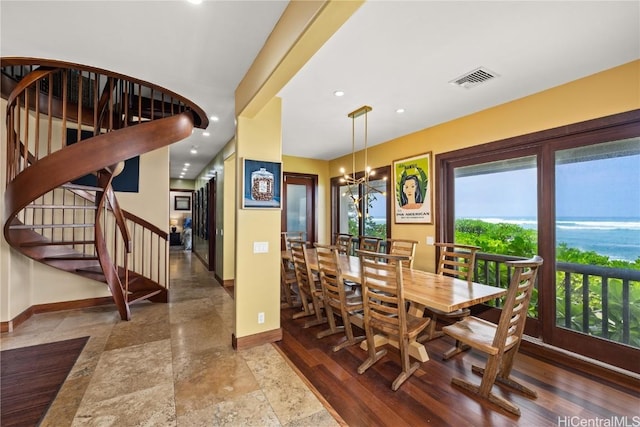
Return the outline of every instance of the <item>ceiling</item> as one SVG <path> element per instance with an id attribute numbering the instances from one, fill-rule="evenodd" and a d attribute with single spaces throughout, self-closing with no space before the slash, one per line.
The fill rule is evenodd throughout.
<path id="1" fill-rule="evenodd" d="M 374 107 L 368 118 L 368 141 L 370 146 L 590 75 L 640 58 L 640 1 L 584 1 L 373 1 L 366 2 L 342 28 L 332 37 L 279 94 L 283 103 L 283 154 L 329 160 L 351 152 L 351 123 L 346 114 L 365 104 Z M 198 6 L 183 1 L 1 1 L 0 6 L 0 55 L 5 56 L 37 56 L 75 62 L 107 69 L 157 84 L 190 99 L 219 121 L 210 120 L 207 137 L 199 129 L 189 138 L 171 146 L 170 176 L 177 179 L 185 163 L 191 163 L 184 177 L 192 180 L 234 135 L 234 91 L 288 3 L 281 1 L 206 1 Z M 449 82 L 482 66 L 498 76 L 469 90 Z M 341 98 L 333 94 L 338 90 L 346 92 Z M 188 153 L 195 145 L 198 155 Z M 23 28 L 40 28 L 38 33 Z M 81 43 L 75 38 L 82 33 Z"/>

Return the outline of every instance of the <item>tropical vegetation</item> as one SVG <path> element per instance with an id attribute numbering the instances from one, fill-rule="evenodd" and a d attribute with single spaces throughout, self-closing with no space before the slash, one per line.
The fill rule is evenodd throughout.
<path id="1" fill-rule="evenodd" d="M 640 280 L 628 280 L 625 290 L 625 281 L 616 277 L 617 272 L 624 270 L 640 271 L 640 256 L 633 262 L 611 259 L 607 256 L 570 247 L 565 243 L 558 243 L 556 250 L 556 262 L 602 267 L 603 275 L 572 274 L 558 268 L 556 272 L 556 324 L 561 327 L 567 327 L 574 330 L 640 347 Z M 490 223 L 475 219 L 458 219 L 455 225 L 455 242 L 473 245 L 481 247 L 481 252 L 527 258 L 537 253 L 537 234 L 535 230 L 527 229 L 515 224 L 501 223 Z M 479 262 L 477 278 L 489 277 L 488 284 L 494 284 L 498 281 L 505 286 L 508 282 L 508 273 L 504 264 Z M 536 289 L 530 303 L 529 315 L 537 318 L 538 306 L 538 295 Z M 628 317 L 628 326 L 626 329 L 624 318 Z M 496 276 L 495 268 L 501 269 Z M 489 273 L 482 269 L 490 269 Z"/>

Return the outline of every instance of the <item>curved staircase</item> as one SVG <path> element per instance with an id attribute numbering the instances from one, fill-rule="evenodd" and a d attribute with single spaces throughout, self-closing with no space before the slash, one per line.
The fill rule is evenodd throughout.
<path id="1" fill-rule="evenodd" d="M 6 187 L 4 195 L 4 237 L 11 246 L 28 257 L 56 268 L 107 284 L 122 320 L 130 320 L 130 305 L 139 301 L 168 302 L 168 253 L 167 232 L 120 208 L 112 183 L 126 160 L 176 142 L 190 136 L 194 127 L 207 128 L 208 122 L 203 111 L 189 100 L 153 84 L 108 71 L 71 63 L 33 58 L 0 58 L 2 97 L 7 100 L 6 119 Z M 80 185 L 73 182 L 88 175 L 95 175 L 95 186 Z M 75 134 L 73 143 L 67 140 L 68 133 Z"/>

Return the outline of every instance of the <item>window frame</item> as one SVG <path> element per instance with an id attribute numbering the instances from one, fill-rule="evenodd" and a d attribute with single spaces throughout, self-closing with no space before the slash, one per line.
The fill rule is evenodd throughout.
<path id="1" fill-rule="evenodd" d="M 555 260 L 555 152 L 562 150 L 640 136 L 640 109 L 577 123 L 435 155 L 435 202 L 436 238 L 441 241 L 454 241 L 454 171 L 457 167 L 530 155 L 537 156 L 537 178 L 538 252 L 546 260 Z M 556 304 L 555 297 L 555 262 L 545 262 L 538 276 L 539 305 L 537 321 L 530 322 L 525 333 L 552 345 L 632 371 L 638 370 L 632 362 L 640 356 L 640 351 L 628 346 L 557 327 L 555 323 Z"/>
<path id="2" fill-rule="evenodd" d="M 336 235 L 340 229 L 340 223 L 339 210 L 341 196 L 339 188 L 345 184 L 339 180 L 343 177 L 333 177 L 330 179 L 331 195 L 331 236 Z M 388 238 L 391 237 L 391 223 L 392 219 L 391 210 L 390 195 L 391 188 L 390 179 L 386 179 L 386 234 Z M 391 172 L 391 166 L 389 165 L 373 169 L 374 172 L 373 179 L 378 181 L 382 177 L 389 177 Z M 365 228 L 364 221 L 364 216 L 358 220 L 358 228 L 361 236 Z M 355 178 L 359 179 L 364 176 L 364 172 L 360 171 L 355 174 Z"/>

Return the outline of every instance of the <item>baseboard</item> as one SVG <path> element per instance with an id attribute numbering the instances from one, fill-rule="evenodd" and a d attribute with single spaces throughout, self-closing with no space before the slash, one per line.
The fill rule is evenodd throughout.
<path id="1" fill-rule="evenodd" d="M 633 372 L 629 371 L 589 358 L 544 343 L 530 337 L 524 336 L 519 350 L 523 353 L 552 364 L 560 365 L 569 370 L 574 370 L 584 374 L 592 375 L 602 380 L 629 388 L 640 392 L 640 375 Z"/>
<path id="2" fill-rule="evenodd" d="M 234 287 L 235 281 L 234 279 L 230 279 L 228 280 L 220 281 L 220 283 L 222 283 L 224 287 Z"/>
<path id="3" fill-rule="evenodd" d="M 30 318 L 33 314 L 33 307 L 30 307 L 25 310 L 19 314 L 13 319 L 5 322 L 0 322 L 0 333 L 11 332 L 21 324 Z"/>
<path id="4" fill-rule="evenodd" d="M 103 305 L 113 304 L 113 299 L 110 297 L 101 297 L 99 298 L 92 298 L 80 300 L 68 301 L 53 303 L 40 304 L 34 305 L 26 309 L 11 320 L 6 322 L 0 322 L 0 332 L 11 332 L 21 324 L 30 318 L 34 314 L 61 311 L 73 309 L 86 308 Z"/>
<path id="5" fill-rule="evenodd" d="M 238 338 L 232 333 L 232 345 L 235 350 L 242 350 L 257 346 L 268 343 L 271 343 L 282 340 L 283 333 L 282 328 L 272 330 L 263 332 L 256 334 Z"/>

